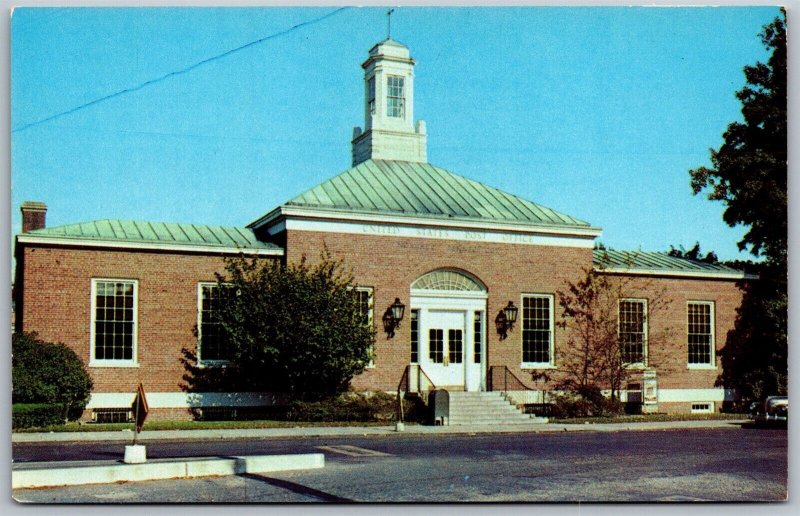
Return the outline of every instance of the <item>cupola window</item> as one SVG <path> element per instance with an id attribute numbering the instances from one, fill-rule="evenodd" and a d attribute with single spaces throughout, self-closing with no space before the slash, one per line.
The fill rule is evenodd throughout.
<path id="1" fill-rule="evenodd" d="M 368 93 L 367 97 L 368 101 L 369 111 L 371 114 L 375 114 L 376 110 L 376 104 L 375 100 L 376 94 L 375 81 L 375 77 L 371 77 L 368 81 Z"/>
<path id="2" fill-rule="evenodd" d="M 405 114 L 405 97 L 404 78 L 397 76 L 388 76 L 387 115 L 390 117 L 403 118 Z"/>

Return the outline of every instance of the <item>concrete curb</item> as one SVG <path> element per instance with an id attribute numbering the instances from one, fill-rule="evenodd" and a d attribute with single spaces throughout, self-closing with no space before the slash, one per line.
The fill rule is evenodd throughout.
<path id="1" fill-rule="evenodd" d="M 141 464 L 123 464 L 119 463 L 107 465 L 28 469 L 12 470 L 12 489 L 98 484 L 212 476 L 222 476 L 249 473 L 264 473 L 268 472 L 323 468 L 325 463 L 324 455 L 320 453 L 304 454 L 247 456 L 236 456 L 228 458 L 219 458 L 172 462 L 153 462 Z"/>
<path id="2" fill-rule="evenodd" d="M 734 428 L 747 422 L 747 420 L 695 420 L 691 421 L 570 424 L 532 422 L 528 424 L 501 425 L 416 426 L 407 424 L 404 431 L 397 432 L 393 426 L 367 427 L 302 427 L 259 429 L 178 430 L 146 431 L 138 435 L 139 442 L 162 440 L 189 439 L 241 439 L 326 437 L 410 435 L 437 435 L 511 433 L 534 433 L 591 431 L 600 432 L 662 430 L 713 428 Z M 12 433 L 12 443 L 45 442 L 68 442 L 131 441 L 132 432 L 111 432 Z"/>

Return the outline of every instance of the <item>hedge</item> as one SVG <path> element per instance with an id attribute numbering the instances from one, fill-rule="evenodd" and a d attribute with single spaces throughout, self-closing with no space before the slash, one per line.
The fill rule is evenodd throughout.
<path id="1" fill-rule="evenodd" d="M 12 429 L 16 429 L 51 426 L 64 424 L 66 419 L 66 407 L 62 404 L 12 404 Z"/>

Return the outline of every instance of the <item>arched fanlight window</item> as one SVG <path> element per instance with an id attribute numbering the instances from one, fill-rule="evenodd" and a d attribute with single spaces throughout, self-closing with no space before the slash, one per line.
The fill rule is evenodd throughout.
<path id="1" fill-rule="evenodd" d="M 417 290 L 437 290 L 462 291 L 485 292 L 485 287 L 476 280 L 463 273 L 451 270 L 443 269 L 427 273 L 416 280 L 412 283 L 411 288 Z"/>

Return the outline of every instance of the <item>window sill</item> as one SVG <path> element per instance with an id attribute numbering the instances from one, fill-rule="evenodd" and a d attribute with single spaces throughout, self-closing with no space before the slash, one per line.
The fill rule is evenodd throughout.
<path id="1" fill-rule="evenodd" d="M 522 363 L 520 367 L 523 369 L 555 369 L 556 367 L 555 365 L 548 363 Z"/>
<path id="2" fill-rule="evenodd" d="M 693 370 L 715 370 L 717 369 L 716 365 L 706 364 L 688 364 L 686 369 Z"/>
<path id="3" fill-rule="evenodd" d="M 200 368 L 222 368 L 227 367 L 231 362 L 226 360 L 215 361 L 210 360 L 198 362 L 197 367 Z"/>
<path id="4" fill-rule="evenodd" d="M 643 363 L 629 363 L 631 364 L 626 364 L 625 367 L 630 370 L 643 370 L 648 368 L 647 364 Z"/>
<path id="5" fill-rule="evenodd" d="M 87 367 L 102 368 L 138 368 L 140 363 L 132 361 L 90 361 Z"/>

